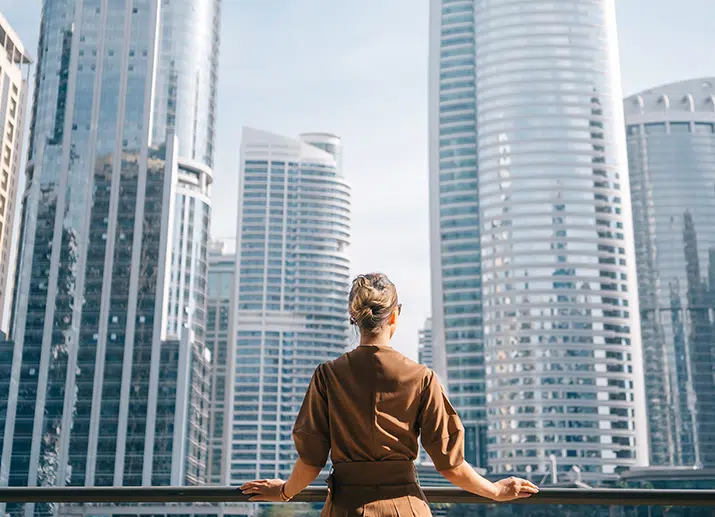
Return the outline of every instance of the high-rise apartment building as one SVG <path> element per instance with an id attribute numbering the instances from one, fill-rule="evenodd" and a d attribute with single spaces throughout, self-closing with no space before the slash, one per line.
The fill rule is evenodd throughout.
<path id="1" fill-rule="evenodd" d="M 199 474 L 177 473 L 173 464 L 156 460 L 169 449 L 161 422 L 168 417 L 162 404 L 163 343 L 179 340 L 189 330 L 199 348 L 204 339 L 208 225 L 218 33 L 219 1 L 185 0 L 175 2 L 83 0 L 58 2 L 45 0 L 43 5 L 17 273 L 12 342 L 4 344 L 0 396 L 8 404 L 0 409 L 1 446 L 0 485 L 146 485 L 193 481 Z M 185 428 L 174 425 L 169 435 L 184 448 Z M 205 357 L 201 350 L 186 356 Z"/>
<path id="2" fill-rule="evenodd" d="M 418 332 L 418 362 L 430 368 L 434 368 L 432 328 L 432 318 L 426 318 L 424 325 Z"/>
<path id="3" fill-rule="evenodd" d="M 9 328 L 5 309 L 11 295 L 14 260 L 12 254 L 14 219 L 16 206 L 19 172 L 21 164 L 30 68 L 32 61 L 19 38 L 1 12 L 0 14 L 0 330 L 7 332 Z"/>
<path id="4" fill-rule="evenodd" d="M 350 240 L 350 187 L 339 166 L 341 145 L 339 137 L 320 133 L 305 134 L 296 140 L 253 129 L 244 129 L 241 147 L 237 236 L 237 278 L 233 295 L 236 338 L 229 351 L 230 374 L 234 377 L 227 385 L 234 386 L 231 425 L 230 464 L 230 483 L 237 483 L 246 479 L 287 476 L 297 456 L 292 442 L 292 427 L 314 369 L 322 362 L 336 358 L 346 351 L 348 332 L 347 294 L 349 286 L 349 261 L 347 251 Z"/>
<path id="5" fill-rule="evenodd" d="M 449 394 L 464 418 L 470 457 L 496 473 L 516 472 L 542 475 L 551 470 L 551 456 L 561 474 L 580 467 L 584 480 L 592 483 L 615 478 L 619 470 L 647 461 L 640 327 L 616 32 L 614 0 L 540 1 L 433 0 L 431 4 L 430 125 L 431 230 L 433 289 L 433 327 L 437 368 L 446 368 Z"/>
<path id="6" fill-rule="evenodd" d="M 715 78 L 704 78 L 664 85 L 630 96 L 624 101 L 636 247 L 650 445 L 651 464 L 657 466 L 715 466 L 715 300 Z"/>
<path id="7" fill-rule="evenodd" d="M 226 408 L 231 404 L 231 386 L 227 381 L 229 372 L 234 365 L 228 363 L 229 347 L 235 346 L 235 333 L 229 326 L 235 320 L 231 318 L 231 296 L 234 288 L 236 260 L 235 254 L 225 253 L 223 243 L 214 242 L 209 252 L 208 286 L 207 295 L 206 346 L 212 356 L 211 379 L 211 409 L 209 419 L 209 474 L 208 483 L 214 485 L 227 485 L 229 481 L 227 476 L 230 454 L 224 454 L 230 448 L 230 425 L 225 425 Z"/>
<path id="8" fill-rule="evenodd" d="M 418 330 L 418 362 L 430 368 L 434 369 L 434 346 L 432 330 L 432 320 L 429 316 L 425 321 L 423 327 Z M 417 463 L 422 464 L 431 464 L 431 460 L 422 446 L 420 445 Z"/>

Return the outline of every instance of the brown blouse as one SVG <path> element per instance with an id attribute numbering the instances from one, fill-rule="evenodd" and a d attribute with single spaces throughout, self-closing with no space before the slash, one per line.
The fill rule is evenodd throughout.
<path id="1" fill-rule="evenodd" d="M 447 398 L 434 372 L 428 368 L 410 360 L 389 346 L 362 345 L 332 361 L 320 365 L 314 373 L 295 424 L 293 434 L 295 445 L 300 457 L 306 464 L 323 468 L 330 452 L 333 465 L 345 462 L 367 462 L 387 460 L 415 460 L 418 453 L 418 435 L 424 448 L 432 459 L 437 470 L 446 470 L 459 466 L 464 460 L 464 431 L 459 417 Z"/>

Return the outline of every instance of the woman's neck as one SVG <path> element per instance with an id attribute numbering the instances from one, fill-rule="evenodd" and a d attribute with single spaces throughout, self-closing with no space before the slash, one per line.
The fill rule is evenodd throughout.
<path id="1" fill-rule="evenodd" d="M 390 338 L 391 338 L 389 329 L 385 329 L 387 330 L 378 333 L 372 334 L 361 334 L 360 341 L 360 345 L 363 346 L 373 345 L 378 346 L 390 346 Z"/>

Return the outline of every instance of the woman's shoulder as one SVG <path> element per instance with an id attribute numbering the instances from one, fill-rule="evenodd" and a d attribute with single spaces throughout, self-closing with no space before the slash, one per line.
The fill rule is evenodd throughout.
<path id="1" fill-rule="evenodd" d="M 413 379 L 418 379 L 424 388 L 437 378 L 435 372 L 430 368 L 409 358 L 394 348 L 387 347 L 378 349 L 376 355 L 383 368 Z M 340 375 L 340 371 L 349 370 L 356 368 L 360 370 L 370 365 L 364 364 L 372 354 L 369 347 L 357 347 L 331 360 L 325 361 L 317 366 L 316 374 L 320 376 Z"/>

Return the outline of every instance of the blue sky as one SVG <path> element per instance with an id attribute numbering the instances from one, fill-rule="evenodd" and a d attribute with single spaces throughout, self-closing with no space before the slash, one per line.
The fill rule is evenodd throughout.
<path id="1" fill-rule="evenodd" d="M 241 126 L 251 126 L 287 135 L 310 131 L 327 131 L 342 135 L 345 147 L 344 167 L 354 189 L 354 237 L 352 249 L 354 271 L 381 270 L 391 276 L 397 285 L 404 305 L 402 324 L 394 340 L 398 349 L 416 357 L 417 330 L 430 311 L 427 191 L 427 54 L 428 0 L 223 0 L 223 5 L 215 178 L 213 236 L 233 237 L 235 232 L 238 153 Z M 617 0 L 617 12 L 624 92 L 628 94 L 672 81 L 715 74 L 713 57 L 715 12 L 711 0 Z M 0 8 L 35 56 L 41 0 L 0 0 Z"/>

